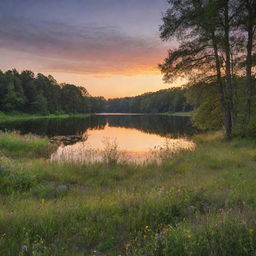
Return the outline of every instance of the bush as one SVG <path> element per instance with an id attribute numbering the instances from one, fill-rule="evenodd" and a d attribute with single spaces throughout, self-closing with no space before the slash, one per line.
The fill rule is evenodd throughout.
<path id="1" fill-rule="evenodd" d="M 11 194 L 15 192 L 25 192 L 29 190 L 36 183 L 37 183 L 36 179 L 30 175 L 16 173 L 8 168 L 8 167 L 2 164 L 0 166 L 0 193 L 3 194 Z"/>

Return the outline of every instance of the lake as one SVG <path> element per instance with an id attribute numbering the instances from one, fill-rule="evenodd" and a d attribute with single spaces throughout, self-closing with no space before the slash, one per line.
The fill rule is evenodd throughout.
<path id="1" fill-rule="evenodd" d="M 97 114 L 83 117 L 79 117 L 59 119 L 41 119 L 4 123 L 0 124 L 0 130 L 14 130 L 18 131 L 22 134 L 32 133 L 42 136 L 48 136 L 51 140 L 59 145 L 57 151 L 52 154 L 51 160 L 56 161 L 96 162 L 106 160 L 114 160 L 111 158 L 116 158 L 127 161 L 144 162 L 161 150 L 165 150 L 176 151 L 180 149 L 191 149 L 195 145 L 188 139 L 194 132 L 191 122 L 190 117 L 180 116 L 155 115 L 135 114 Z"/>

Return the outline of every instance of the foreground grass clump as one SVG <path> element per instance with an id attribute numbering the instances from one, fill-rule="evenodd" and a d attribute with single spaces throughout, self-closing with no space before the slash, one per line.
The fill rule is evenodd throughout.
<path id="1" fill-rule="evenodd" d="M 48 139 L 29 134 L 27 135 L 23 135 L 23 136 L 16 132 L 1 132 L 0 130 L 0 148 L 1 152 L 8 155 L 8 156 L 15 157 L 24 157 L 28 158 L 33 157 L 43 157 L 47 156 L 50 150 L 53 146 L 49 144 L 49 143 Z"/>
<path id="2" fill-rule="evenodd" d="M 175 226 L 167 226 L 161 229 L 157 233 L 153 232 L 148 228 L 141 232 L 140 237 L 135 238 L 134 242 L 127 245 L 127 255 L 145 255 L 149 256 L 160 255 L 175 255 L 179 256 L 192 255 L 202 256 L 207 255 L 225 256 L 236 255 L 238 256 L 255 255 L 256 249 L 256 237 L 253 224 L 251 227 L 239 220 L 239 216 L 227 216 L 227 215 L 220 220 L 219 217 L 213 216 L 208 217 L 214 219 L 212 223 L 198 223 L 195 227 L 195 224 L 179 224 Z"/>
<path id="3" fill-rule="evenodd" d="M 33 137 L 33 142 L 19 135 L 12 137 L 12 141 L 23 144 L 17 152 L 15 147 L 7 147 L 4 142 L 9 135 L 5 133 L 0 135 L 0 152 L 5 153 L 0 159 L 0 204 L 0 255 L 12 256 L 16 255 L 73 256 L 88 255 L 145 255 L 149 256 L 190 255 L 255 255 L 256 251 L 256 181 L 256 142 L 252 140 L 239 139 L 229 142 L 223 140 L 220 132 L 196 136 L 194 139 L 197 144 L 195 152 L 183 152 L 174 156 L 160 165 L 152 164 L 141 166 L 126 164 L 117 164 L 109 165 L 103 164 L 83 165 L 68 163 L 58 164 L 43 158 L 41 153 L 36 153 L 27 159 L 25 152 L 35 144 L 39 144 L 38 148 L 44 153 L 47 147 L 47 141 L 41 143 L 44 139 Z"/>

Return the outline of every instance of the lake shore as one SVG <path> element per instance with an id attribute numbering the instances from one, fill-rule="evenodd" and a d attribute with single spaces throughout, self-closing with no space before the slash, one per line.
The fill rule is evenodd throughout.
<path id="1" fill-rule="evenodd" d="M 59 114 L 41 115 L 33 114 L 19 113 L 15 113 L 11 114 L 0 112 L 0 123 L 10 122 L 21 121 L 29 120 L 42 119 L 48 119 L 61 118 L 80 117 L 86 117 L 92 115 L 90 114 Z M 166 112 L 168 113 L 155 113 L 155 115 L 159 115 L 176 116 L 184 116 L 188 117 L 191 116 L 191 112 L 178 112 L 170 113 Z M 144 113 L 129 113 L 132 115 L 137 115 L 135 114 L 143 115 L 147 115 Z M 97 115 L 102 115 L 102 113 L 97 113 Z M 119 113 L 122 114 L 123 116 L 123 113 Z"/>
<path id="2" fill-rule="evenodd" d="M 175 112 L 171 113 L 170 111 L 170 113 L 168 112 L 164 113 L 160 113 L 161 115 L 174 116 L 180 116 L 191 117 L 192 113 L 193 112 Z"/>
<path id="3" fill-rule="evenodd" d="M 91 115 L 89 114 L 59 114 L 41 115 L 33 114 L 19 113 L 15 113 L 11 114 L 0 112 L 0 123 L 10 122 L 21 121 L 29 120 L 42 119 L 48 119 L 61 118 L 80 117 L 85 117 Z"/>
<path id="4" fill-rule="evenodd" d="M 57 164 L 48 160 L 49 155 L 54 149 L 47 139 L 31 135 L 23 136 L 17 134 L 0 133 L 0 198 L 1 202 L 0 221 L 1 234 L 0 253 L 7 256 L 16 255 L 134 255 L 169 255 L 175 251 L 175 255 L 242 255 L 252 255 L 256 241 L 255 222 L 256 192 L 255 188 L 256 174 L 256 141 L 247 139 L 235 139 L 230 142 L 224 140 L 222 132 L 216 132 L 193 136 L 193 140 L 197 143 L 196 151 L 179 153 L 160 165 L 152 164 L 141 166 L 129 164 L 110 164 L 102 163 L 89 165 L 70 163 Z"/>

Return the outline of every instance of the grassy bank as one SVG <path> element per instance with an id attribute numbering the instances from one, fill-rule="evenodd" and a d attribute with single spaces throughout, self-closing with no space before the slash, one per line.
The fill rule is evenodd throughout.
<path id="1" fill-rule="evenodd" d="M 13 122 L 18 121 L 22 121 L 40 119 L 49 119 L 60 118 L 79 117 L 85 117 L 91 115 L 89 114 L 60 114 L 40 115 L 33 114 L 19 113 L 11 113 L 7 114 L 2 112 L 0 112 L 0 123 Z M 156 115 L 159 115 L 178 116 L 191 116 L 191 112 L 176 112 L 174 113 L 161 113 Z"/>
<path id="2" fill-rule="evenodd" d="M 192 112 L 175 112 L 171 113 L 167 112 L 168 113 L 162 113 L 162 115 L 175 116 L 183 116 L 190 117 L 192 114 Z"/>
<path id="3" fill-rule="evenodd" d="M 11 122 L 27 120 L 43 119 L 48 118 L 46 119 L 56 118 L 60 118 L 79 117 L 85 117 L 89 115 L 90 114 L 60 114 L 40 115 L 31 114 L 21 113 L 11 113 L 7 114 L 2 112 L 0 112 L 0 123 Z"/>
<path id="4" fill-rule="evenodd" d="M 19 135 L 2 133 L 0 137 L 0 150 L 2 154 L 0 162 L 0 255 L 10 256 L 17 255 L 49 256 L 112 255 L 178 256 L 191 255 L 197 256 L 214 255 L 256 255 L 256 141 L 237 139 L 231 142 L 223 141 L 221 132 L 195 136 L 194 140 L 197 144 L 196 150 L 178 155 L 159 166 L 152 164 L 146 166 L 93 164 L 95 165 L 57 164 L 49 162 L 45 157 L 50 150 L 47 140 L 31 136 L 23 137 Z"/>

